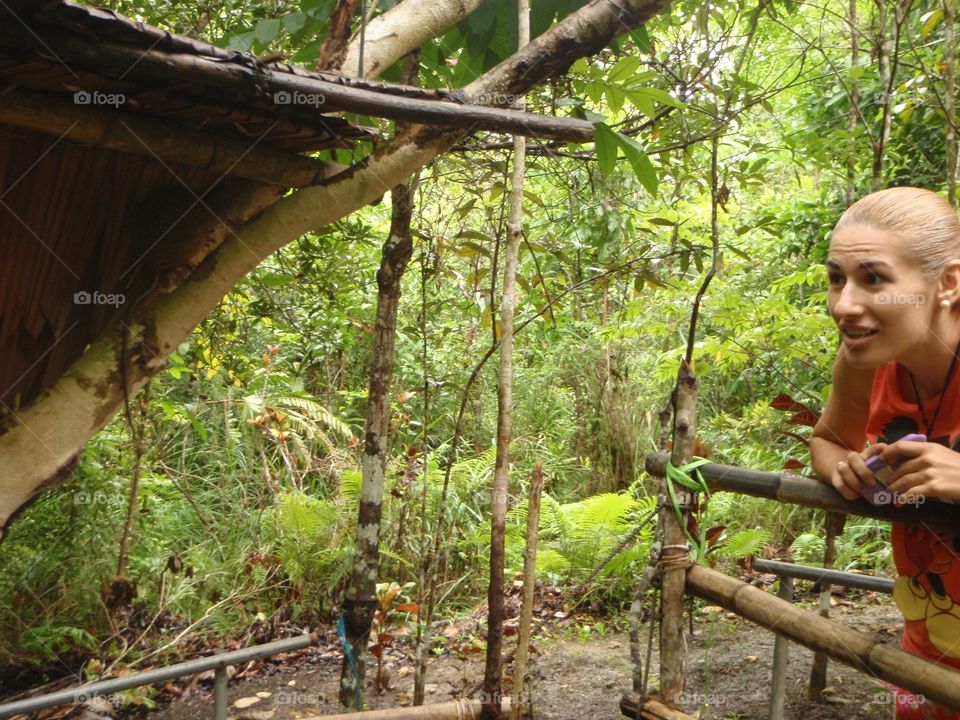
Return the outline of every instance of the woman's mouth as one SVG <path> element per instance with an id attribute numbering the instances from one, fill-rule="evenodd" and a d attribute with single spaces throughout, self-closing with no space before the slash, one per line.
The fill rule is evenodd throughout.
<path id="1" fill-rule="evenodd" d="M 879 332 L 875 329 L 855 329 L 850 328 L 840 331 L 844 345 L 849 349 L 859 349 L 871 342 L 871 338 Z"/>

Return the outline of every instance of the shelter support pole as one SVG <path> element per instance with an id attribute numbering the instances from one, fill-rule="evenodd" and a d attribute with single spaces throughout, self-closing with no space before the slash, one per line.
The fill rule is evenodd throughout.
<path id="1" fill-rule="evenodd" d="M 685 529 L 680 523 L 686 523 L 692 495 L 681 486 L 675 486 L 673 490 L 681 506 L 681 522 L 676 517 L 667 485 L 671 480 L 663 477 L 660 494 L 663 544 L 661 551 L 662 575 L 661 597 L 662 617 L 660 629 L 660 694 L 667 705 L 679 707 L 685 683 L 687 661 L 683 622 L 686 563 L 689 553 Z M 675 403 L 672 463 L 678 467 L 688 464 L 692 458 L 695 438 L 697 387 L 696 377 L 687 361 L 681 361 L 674 398 Z"/>
<path id="2" fill-rule="evenodd" d="M 775 639 L 769 711 L 769 720 L 782 720 L 784 708 L 787 673 L 789 654 L 789 639 L 781 633 L 777 633 Z M 793 596 L 793 579 L 789 577 L 781 577 L 777 597 L 792 604 Z"/>
<path id="3" fill-rule="evenodd" d="M 821 617 L 817 613 L 804 611 L 787 602 L 739 580 L 699 565 L 694 565 L 687 571 L 686 584 L 688 592 L 712 602 L 815 651 L 819 651 L 840 662 L 911 692 L 921 694 L 929 701 L 940 703 L 953 710 L 960 710 L 960 672 L 875 640 L 868 635 Z"/>

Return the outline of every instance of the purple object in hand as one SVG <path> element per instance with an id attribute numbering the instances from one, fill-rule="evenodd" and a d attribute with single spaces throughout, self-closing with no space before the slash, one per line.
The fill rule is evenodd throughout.
<path id="1" fill-rule="evenodd" d="M 876 485 L 866 486 L 861 492 L 861 496 L 876 506 L 892 504 L 892 496 L 886 488 L 887 483 L 896 468 L 883 461 L 878 454 L 865 460 L 866 467 L 874 473 L 876 480 Z M 899 440 L 919 442 L 928 441 L 925 434 L 907 434 Z"/>

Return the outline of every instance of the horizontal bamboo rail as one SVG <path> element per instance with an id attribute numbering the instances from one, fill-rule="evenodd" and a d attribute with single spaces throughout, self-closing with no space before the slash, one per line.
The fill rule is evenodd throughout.
<path id="1" fill-rule="evenodd" d="M 949 529 L 960 527 L 960 506 L 933 500 L 923 504 L 900 507 L 891 505 L 875 506 L 862 499 L 851 501 L 844 498 L 831 487 L 817 480 L 786 472 L 777 473 L 752 470 L 716 463 L 709 463 L 698 468 L 710 489 L 729 491 L 852 515 L 857 515 L 907 524 L 920 524 Z M 663 478 L 668 457 L 667 453 L 651 453 L 646 456 L 645 468 L 649 474 Z"/>
<path id="2" fill-rule="evenodd" d="M 475 720 L 480 717 L 482 701 L 459 699 L 453 701 L 427 705 L 375 710 L 332 715 L 315 715 L 303 716 L 301 720 Z M 505 717 L 511 708 L 510 698 L 502 698 L 501 703 L 501 712 Z"/>
<path id="3" fill-rule="evenodd" d="M 638 720 L 694 720 L 693 716 L 666 705 L 656 699 L 650 698 L 642 698 L 634 693 L 629 693 L 621 697 L 620 706 L 621 712 L 624 716 Z"/>
<path id="4" fill-rule="evenodd" d="M 279 187 L 302 187 L 315 184 L 346 168 L 341 165 L 333 164 L 275 148 L 236 141 L 204 131 L 190 131 L 133 113 L 77 104 L 42 93 L 19 89 L 0 94 L 0 124 L 66 139 L 88 146 L 206 169 L 214 173 L 235 175 Z"/>
<path id="5" fill-rule="evenodd" d="M 753 569 L 763 572 L 776 574 L 781 577 L 794 578 L 816 582 L 826 581 L 830 584 L 851 588 L 870 590 L 888 594 L 892 594 L 895 584 L 893 579 L 832 570 L 784 562 L 765 560 L 755 558 L 751 561 Z"/>
<path id="6" fill-rule="evenodd" d="M 942 704 L 953 710 L 960 710 L 960 673 L 946 667 L 873 639 L 869 636 L 822 617 L 815 613 L 802 610 L 787 602 L 739 580 L 700 565 L 694 565 L 687 572 L 686 592 L 710 601 L 768 629 L 773 630 L 813 650 L 821 652 L 856 669 Z"/>

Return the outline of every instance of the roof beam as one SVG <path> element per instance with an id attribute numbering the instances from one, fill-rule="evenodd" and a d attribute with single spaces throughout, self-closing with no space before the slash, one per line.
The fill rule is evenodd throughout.
<path id="1" fill-rule="evenodd" d="M 42 32 L 42 41 L 68 65 L 73 61 L 90 70 L 112 69 L 126 80 L 169 81 L 173 75 L 180 82 L 188 81 L 220 90 L 227 90 L 249 100 L 274 100 L 280 92 L 291 98 L 297 93 L 306 99 L 303 104 L 287 103 L 278 106 L 291 116 L 305 122 L 322 120 L 322 114 L 349 112 L 423 124 L 501 132 L 510 134 L 577 142 L 591 141 L 594 133 L 593 124 L 585 120 L 547 116 L 490 106 L 511 104 L 510 97 L 479 98 L 484 104 L 470 104 L 447 101 L 426 100 L 389 93 L 404 91 L 404 86 L 383 83 L 383 92 L 357 87 L 345 78 L 343 83 L 297 73 L 281 71 L 256 63 L 255 58 L 249 57 L 249 64 L 242 62 L 244 57 L 238 53 L 236 62 L 196 55 L 141 48 L 106 41 L 94 43 L 72 35 Z M 36 49 L 37 40 L 14 27 L 0 28 L 0 43 Z"/>
<path id="2" fill-rule="evenodd" d="M 83 145 L 206 169 L 216 173 L 234 175 L 271 185 L 285 187 L 302 187 L 318 183 L 342 170 L 344 166 L 319 160 L 261 144 L 254 146 L 203 131 L 190 131 L 137 114 L 72 103 L 41 92 L 16 89 L 0 94 L 0 124 L 71 140 Z"/>

